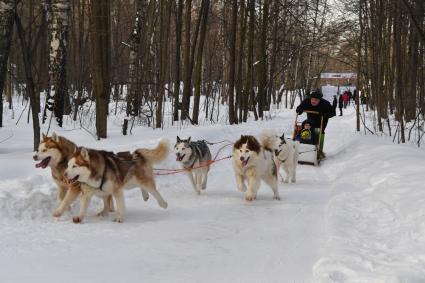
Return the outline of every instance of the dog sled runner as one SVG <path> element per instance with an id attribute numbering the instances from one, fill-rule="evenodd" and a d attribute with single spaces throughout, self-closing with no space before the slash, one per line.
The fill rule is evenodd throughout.
<path id="1" fill-rule="evenodd" d="M 319 112 L 315 111 L 309 111 L 307 110 L 302 113 L 307 113 L 314 114 L 322 116 L 321 117 L 320 129 L 314 129 L 316 132 L 316 139 L 314 144 L 302 143 L 300 140 L 299 149 L 299 157 L 298 164 L 307 164 L 311 165 L 318 166 L 323 158 L 323 154 L 322 153 L 323 149 L 324 135 L 322 134 L 323 130 L 323 116 Z M 298 113 L 295 118 L 294 129 L 292 139 L 295 140 L 297 136 L 301 133 L 302 129 L 302 122 L 298 122 Z"/>

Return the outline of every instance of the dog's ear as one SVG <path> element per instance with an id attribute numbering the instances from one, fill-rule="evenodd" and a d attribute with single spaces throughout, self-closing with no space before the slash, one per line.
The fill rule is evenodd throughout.
<path id="1" fill-rule="evenodd" d="M 87 149 L 83 147 L 81 149 L 81 156 L 82 156 L 84 160 L 89 161 L 89 153 Z"/>
<path id="2" fill-rule="evenodd" d="M 177 136 L 177 143 L 181 142 L 181 138 L 180 140 L 179 136 Z"/>
<path id="3" fill-rule="evenodd" d="M 55 131 L 52 135 L 52 139 L 57 142 L 59 142 L 59 138 L 56 134 Z"/>
<path id="4" fill-rule="evenodd" d="M 281 134 L 283 135 L 279 138 L 282 140 L 286 139 L 285 138 L 284 133 Z"/>
<path id="5" fill-rule="evenodd" d="M 46 134 L 42 133 L 42 139 L 45 140 L 46 140 L 47 136 Z"/>
<path id="6" fill-rule="evenodd" d="M 191 137 L 189 136 L 188 140 L 187 138 L 187 143 L 190 143 L 191 141 Z"/>

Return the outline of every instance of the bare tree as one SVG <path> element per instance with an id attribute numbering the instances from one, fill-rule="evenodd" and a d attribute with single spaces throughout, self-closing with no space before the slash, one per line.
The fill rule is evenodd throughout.
<path id="1" fill-rule="evenodd" d="M 175 51 L 174 74 L 174 86 L 173 90 L 174 94 L 174 101 L 173 120 L 178 122 L 178 111 L 180 107 L 179 99 L 180 91 L 180 79 L 181 45 L 182 26 L 183 4 L 183 0 L 177 0 L 177 9 L 175 25 L 175 29 L 176 33 L 175 37 Z"/>
<path id="2" fill-rule="evenodd" d="M 229 61 L 228 95 L 229 119 L 229 123 L 232 124 L 237 123 L 237 116 L 235 112 L 234 94 L 235 76 L 236 52 L 236 43 L 237 21 L 238 20 L 237 13 L 238 8 L 237 5 L 237 0 L 232 0 L 232 17 L 230 32 L 229 52 L 230 54 Z"/>
<path id="3" fill-rule="evenodd" d="M 201 7 L 201 19 L 200 36 L 198 48 L 197 52 L 197 56 L 195 70 L 195 79 L 194 83 L 195 87 L 194 100 L 194 105 L 192 119 L 194 124 L 198 124 L 199 108 L 201 89 L 202 65 L 203 59 L 203 50 L 206 33 L 210 1 L 208 0 L 202 0 Z"/>
<path id="4" fill-rule="evenodd" d="M 92 54 L 93 62 L 93 89 L 96 100 L 96 129 L 98 138 L 107 138 L 107 125 L 108 107 L 110 91 L 110 78 L 109 74 L 110 66 L 109 62 L 110 46 L 109 34 L 110 28 L 110 0 L 105 0 L 103 1 L 93 1 L 91 6 L 93 27 L 91 35 Z"/>
<path id="5" fill-rule="evenodd" d="M 4 126 L 3 125 L 3 96 L 4 84 L 6 77 L 7 68 L 12 35 L 13 31 L 14 19 L 16 11 L 16 0 L 1 0 L 0 3 L 0 127 Z"/>
<path id="6" fill-rule="evenodd" d="M 185 28 L 184 39 L 184 85 L 182 101 L 181 108 L 181 119 L 184 120 L 188 117 L 190 101 L 191 89 L 192 88 L 191 83 L 191 79 L 192 71 L 190 62 L 191 54 L 191 39 L 190 41 L 191 35 L 191 23 L 192 1 L 188 0 L 185 4 L 185 19 L 184 24 Z"/>
<path id="7" fill-rule="evenodd" d="M 25 36 L 25 32 L 20 19 L 16 13 L 15 15 L 15 21 L 16 23 L 18 36 L 20 40 L 24 64 L 25 78 L 26 87 L 25 88 L 28 98 L 29 96 L 32 116 L 34 141 L 33 146 L 34 150 L 37 150 L 40 142 L 40 126 L 39 122 L 38 111 L 39 105 L 37 105 L 38 101 L 36 98 L 34 81 L 32 73 L 32 59 L 30 53 L 30 49 L 26 41 Z"/>

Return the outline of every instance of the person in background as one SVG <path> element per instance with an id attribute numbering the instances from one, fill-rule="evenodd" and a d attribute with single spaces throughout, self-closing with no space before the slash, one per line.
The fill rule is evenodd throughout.
<path id="1" fill-rule="evenodd" d="M 334 109 L 334 111 L 336 111 L 337 105 L 338 103 L 336 95 L 334 95 L 333 98 L 332 106 Z"/>
<path id="2" fill-rule="evenodd" d="M 348 92 L 349 91 L 345 91 L 342 96 L 344 108 L 345 110 L 346 108 L 350 98 Z"/>
<path id="3" fill-rule="evenodd" d="M 353 94 L 353 98 L 352 96 L 353 102 L 354 105 L 356 102 L 356 100 L 358 93 L 357 89 L 354 89 Z"/>
<path id="4" fill-rule="evenodd" d="M 340 115 L 338 116 L 343 116 L 343 110 L 342 112 L 343 106 L 343 99 L 342 95 L 339 95 L 338 103 L 338 107 L 340 111 Z"/>
<path id="5" fill-rule="evenodd" d="M 353 97 L 353 95 L 350 89 L 348 91 L 348 105 L 350 105 L 350 103 Z"/>

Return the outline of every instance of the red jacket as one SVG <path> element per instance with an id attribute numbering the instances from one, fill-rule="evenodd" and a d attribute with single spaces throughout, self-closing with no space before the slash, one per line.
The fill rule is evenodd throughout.
<path id="1" fill-rule="evenodd" d="M 348 102 L 349 101 L 349 97 L 348 93 L 345 92 L 342 96 L 344 102 Z"/>

